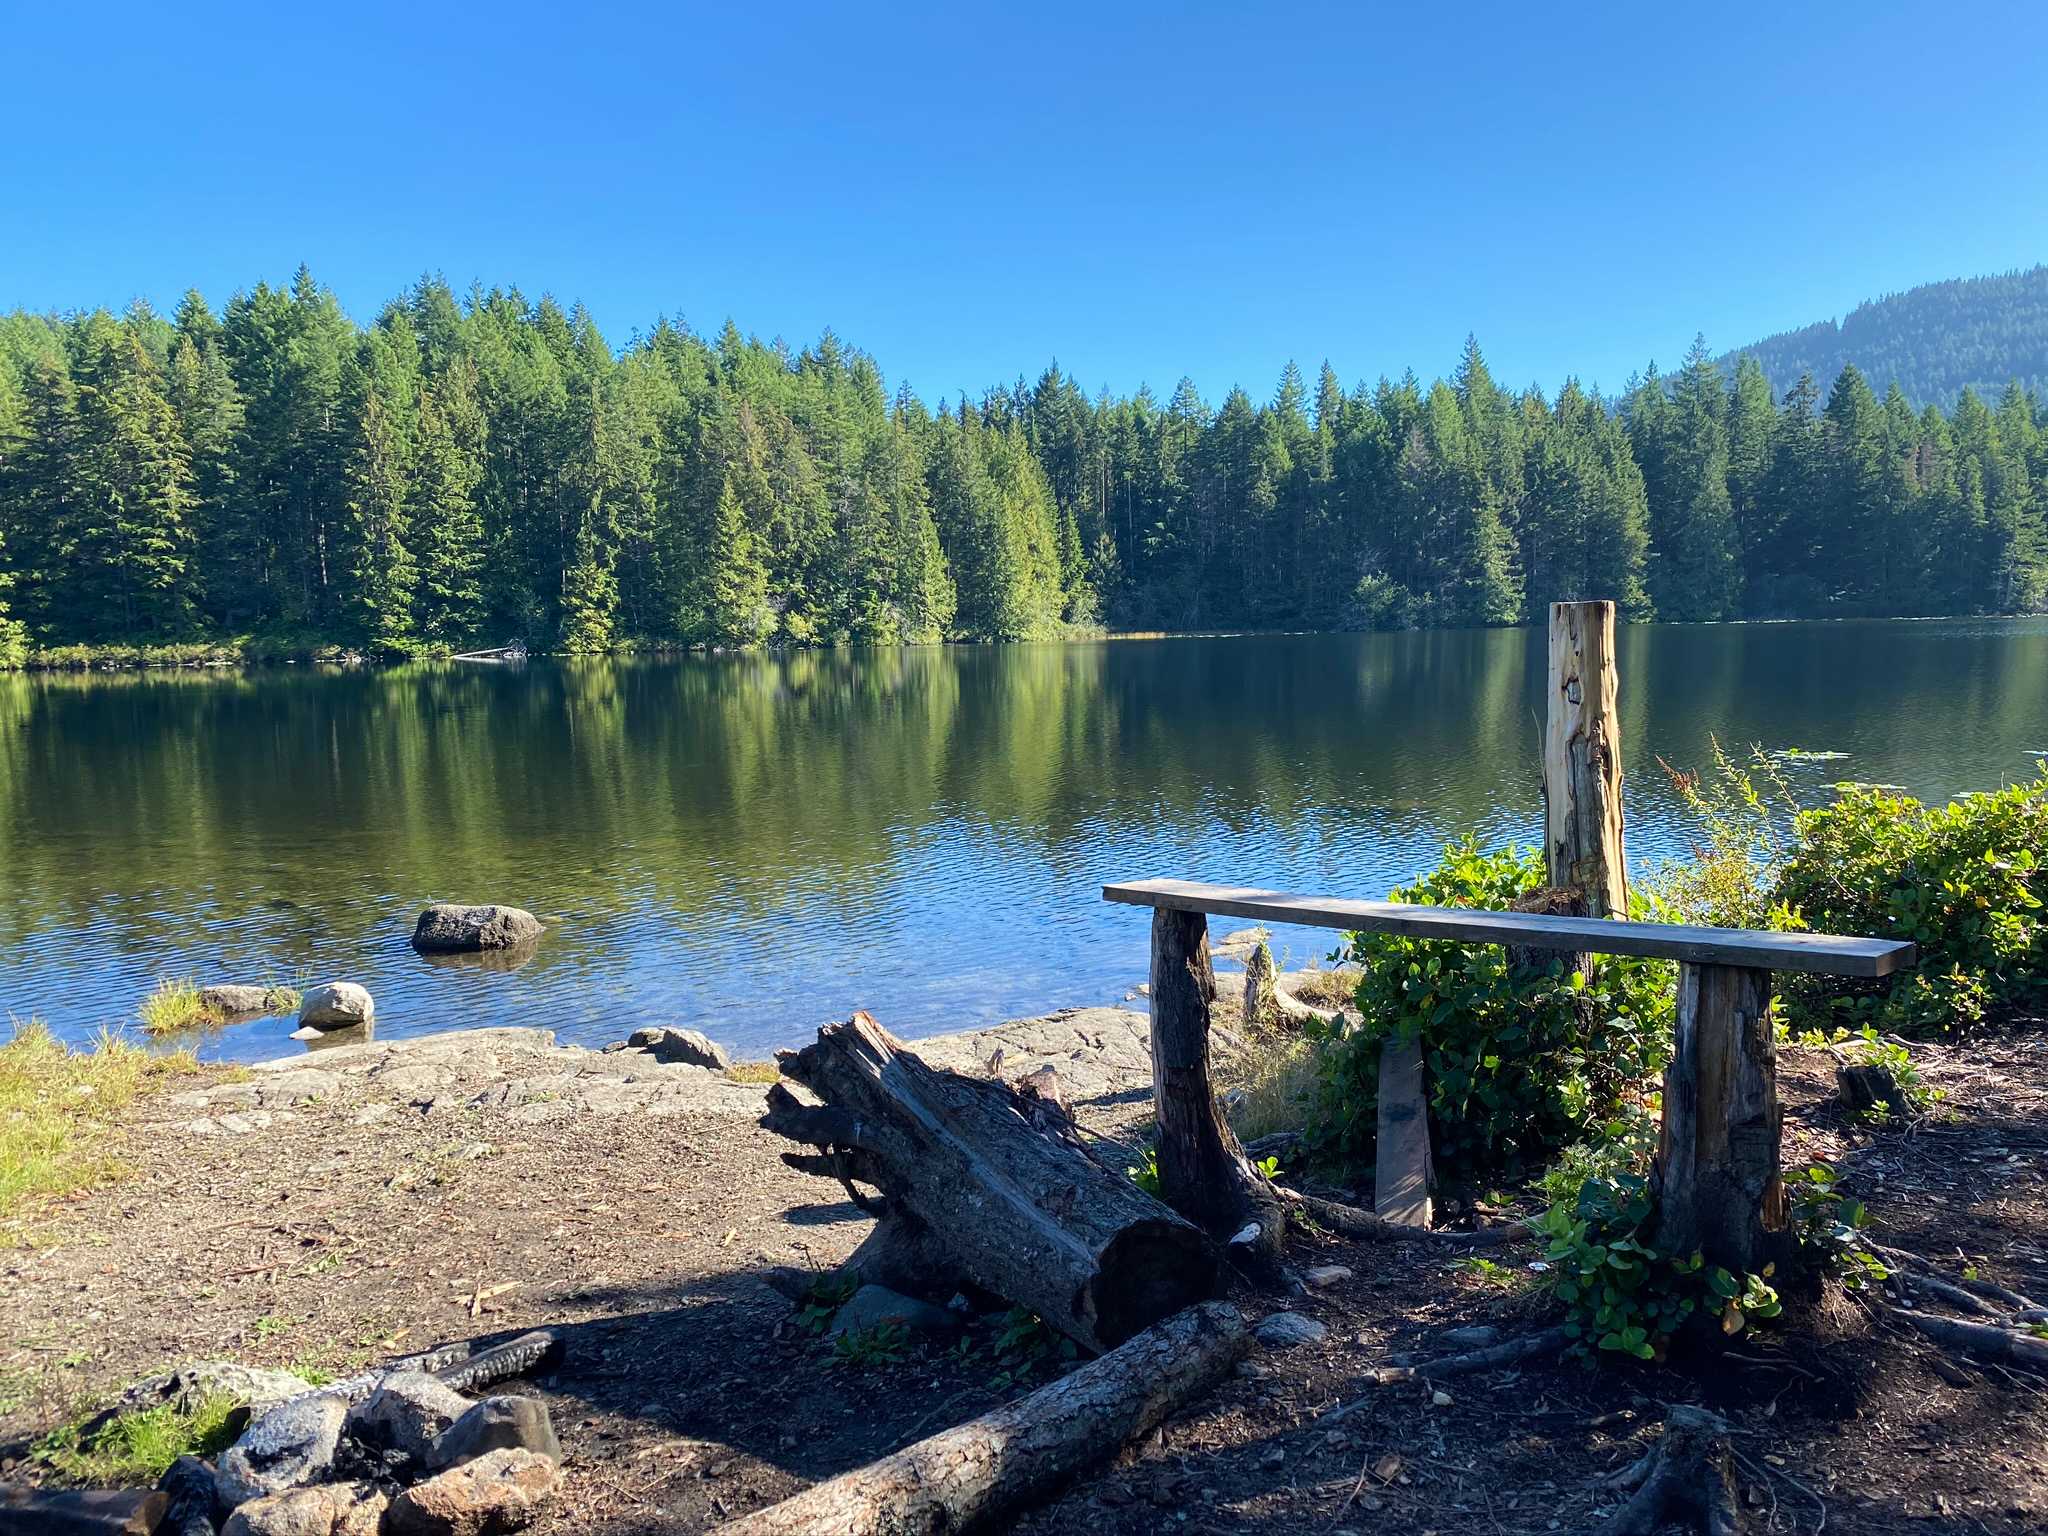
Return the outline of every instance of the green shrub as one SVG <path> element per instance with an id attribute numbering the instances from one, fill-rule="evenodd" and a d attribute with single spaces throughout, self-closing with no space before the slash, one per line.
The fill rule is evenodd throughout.
<path id="1" fill-rule="evenodd" d="M 1425 1054 L 1434 1158 L 1439 1172 L 1455 1177 L 1513 1176 L 1541 1167 L 1561 1148 L 1582 1138 L 1635 1100 L 1661 1069 L 1669 1048 L 1675 979 L 1669 963 L 1603 956 L 1592 979 L 1565 971 L 1561 957 L 1545 967 L 1511 967 L 1503 947 L 1373 933 L 1350 934 L 1348 957 L 1364 969 L 1355 994 L 1361 1021 L 1317 1029 L 1319 1084 L 1310 1134 L 1320 1148 L 1362 1161 L 1372 1155 L 1376 1133 L 1378 1062 L 1384 1041 L 1420 1037 Z M 1515 849 L 1487 852 L 1471 837 L 1448 846 L 1437 870 L 1391 895 L 1398 902 L 1502 910 L 1545 885 L 1541 853 Z"/>
<path id="2" fill-rule="evenodd" d="M 1798 815 L 1796 848 L 1778 877 L 1774 896 L 1810 930 L 1910 940 L 1920 947 L 1918 966 L 1873 984 L 1788 974 L 1782 981 L 1788 1023 L 1797 1028 L 1867 1025 L 1912 1033 L 1955 1033 L 1980 1022 L 1995 1008 L 2032 1002 L 2048 991 L 2048 923 L 2043 922 L 2043 899 L 2048 896 L 2048 772 L 2032 783 L 1965 797 L 1938 808 L 1874 785 L 1842 785 L 1834 804 Z"/>

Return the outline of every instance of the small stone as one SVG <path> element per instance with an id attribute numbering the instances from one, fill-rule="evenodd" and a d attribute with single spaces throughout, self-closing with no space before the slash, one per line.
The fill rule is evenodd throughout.
<path id="1" fill-rule="evenodd" d="M 1501 1341 L 1502 1334 L 1499 1328 L 1489 1325 L 1470 1325 L 1447 1330 L 1438 1336 L 1439 1342 L 1450 1349 L 1469 1350 L 1489 1347 Z"/>
<path id="2" fill-rule="evenodd" d="M 1431 1399 L 1432 1405 L 1440 1408 L 1449 1406 L 1454 1402 L 1451 1394 L 1441 1388 L 1432 1390 Z"/>
<path id="3" fill-rule="evenodd" d="M 164 1493 L 117 1490 L 58 1491 L 9 1485 L 0 1487 L 0 1536 L 152 1536 L 170 1500 Z"/>
<path id="4" fill-rule="evenodd" d="M 394 1450 L 409 1458 L 424 1459 L 435 1441 L 473 1407 L 470 1401 L 435 1377 L 419 1371 L 396 1371 L 386 1376 L 380 1386 L 348 1415 L 348 1432 L 371 1445 Z"/>
<path id="5" fill-rule="evenodd" d="M 332 1471 L 348 1409 L 345 1399 L 332 1393 L 319 1393 L 288 1400 L 259 1415 L 235 1443 L 218 1460 L 216 1473 L 220 1505 L 231 1508 L 261 1497 L 322 1480 Z"/>
<path id="6" fill-rule="evenodd" d="M 731 1059 L 725 1049 L 699 1031 L 672 1027 L 650 1027 L 635 1031 L 626 1042 L 629 1047 L 645 1051 L 662 1063 L 677 1063 L 724 1071 L 730 1067 Z"/>
<path id="7" fill-rule="evenodd" d="M 514 907 L 491 904 L 470 906 L 437 902 L 419 912 L 411 942 L 416 949 L 429 953 L 454 953 L 509 949 L 536 941 L 545 930 L 543 924 L 530 912 Z"/>
<path id="8" fill-rule="evenodd" d="M 1353 1278 L 1354 1272 L 1348 1267 L 1340 1265 L 1323 1265 L 1309 1268 L 1303 1272 L 1303 1278 L 1307 1285 L 1315 1289 L 1326 1289 Z"/>
<path id="9" fill-rule="evenodd" d="M 374 1016 L 374 1002 L 367 989 L 355 983 L 335 981 L 309 989 L 303 996 L 298 1016 L 300 1026 L 322 1031 L 346 1028 L 367 1023 Z"/>
<path id="10" fill-rule="evenodd" d="M 949 1333 L 958 1330 L 960 1315 L 878 1285 L 863 1285 L 837 1310 L 829 1330 L 833 1336 L 862 1331 L 885 1323 L 896 1323 L 914 1332 Z"/>
<path id="11" fill-rule="evenodd" d="M 1255 1337 L 1269 1348 L 1288 1349 L 1321 1342 L 1327 1334 L 1326 1326 L 1318 1320 L 1290 1311 L 1281 1311 L 1269 1315 L 1254 1328 Z"/>
<path id="12" fill-rule="evenodd" d="M 502 1394 L 478 1401 L 431 1443 L 425 1461 L 430 1471 L 437 1471 L 475 1459 L 493 1450 L 524 1449 L 561 1460 L 561 1450 L 546 1404 L 536 1397 Z"/>
<path id="13" fill-rule="evenodd" d="M 1260 1467 L 1267 1469 L 1279 1468 L 1285 1461 L 1286 1457 L 1283 1449 L 1274 1446 L 1263 1453 L 1260 1459 Z"/>
<path id="14" fill-rule="evenodd" d="M 370 1483 L 337 1483 L 294 1489 L 246 1502 L 235 1509 L 222 1529 L 221 1536 L 376 1536 L 390 1501 L 387 1496 Z"/>
<path id="15" fill-rule="evenodd" d="M 560 1486 L 561 1474 L 554 1460 L 525 1449 L 502 1449 L 448 1469 L 398 1494 L 384 1519 L 388 1536 L 481 1536 L 520 1529 L 529 1524 Z"/>

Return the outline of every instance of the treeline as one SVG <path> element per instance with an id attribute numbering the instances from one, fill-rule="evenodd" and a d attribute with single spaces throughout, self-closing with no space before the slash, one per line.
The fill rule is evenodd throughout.
<path id="1" fill-rule="evenodd" d="M 1730 372 L 1741 352 L 1754 353 L 1774 387 L 1788 392 L 1803 373 L 1830 380 L 1852 361 L 1870 378 L 1898 382 L 1910 402 L 1954 407 L 1965 389 L 1995 396 L 2012 380 L 2036 394 L 2048 389 L 2048 264 L 2020 271 L 1927 284 L 1858 305 L 1839 322 L 1829 320 L 1767 337 L 1721 360 Z"/>
<path id="2" fill-rule="evenodd" d="M 1881 401 L 1852 367 L 1820 396 L 1806 379 L 1779 401 L 1752 360 L 1730 382 L 1699 343 L 1669 381 L 1652 370 L 1613 402 L 1568 383 L 1555 397 L 1501 389 L 1471 341 L 1453 378 L 1423 388 L 1412 375 L 1346 391 L 1326 364 L 1312 392 L 1291 363 L 1265 405 L 1235 388 L 1213 409 L 1185 379 L 1170 398 L 1089 396 L 1055 366 L 1037 380 L 931 409 L 829 333 L 802 352 L 724 331 L 710 340 L 667 322 L 615 351 L 581 308 L 423 281 L 360 331 L 303 269 L 288 290 L 260 284 L 215 313 L 194 293 L 169 320 L 148 310 L 0 320 L 0 652 L 34 644 L 170 642 L 207 635 L 307 635 L 390 653 L 512 639 L 578 652 L 635 644 L 877 643 L 1050 637 L 1103 623 L 1132 628 L 1457 626 L 1516 623 L 1561 597 L 1616 596 L 1639 618 L 2030 611 L 2048 590 L 2048 441 L 2037 400 L 2014 386 L 1993 407 L 1966 391 L 1952 412 L 1913 412 L 1896 386 Z"/>

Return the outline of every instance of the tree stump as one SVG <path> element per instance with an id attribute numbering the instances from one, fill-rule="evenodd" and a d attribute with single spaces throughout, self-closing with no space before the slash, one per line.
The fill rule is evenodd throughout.
<path id="1" fill-rule="evenodd" d="M 1153 914 L 1150 992 L 1158 1169 L 1163 1200 L 1203 1231 L 1232 1245 L 1257 1270 L 1277 1265 L 1285 1224 L 1279 1196 L 1251 1164 L 1217 1106 L 1208 1045 L 1216 983 L 1208 951 L 1206 916 L 1159 906 Z"/>
<path id="2" fill-rule="evenodd" d="M 821 1151 L 783 1154 L 790 1167 L 840 1180 L 855 1201 L 878 1217 L 878 1226 L 846 1266 L 868 1281 L 930 1295 L 956 1287 L 958 1277 L 1032 1312 L 1091 1351 L 1110 1348 L 1160 1319 L 1214 1293 L 1218 1267 L 1215 1249 L 1201 1231 L 1093 1157 L 1063 1115 L 1050 1113 L 1043 1098 L 1021 1096 L 1001 1083 L 931 1068 L 863 1012 L 844 1023 L 825 1026 L 812 1046 L 777 1056 L 783 1074 L 825 1102 L 807 1106 L 780 1083 L 771 1092 L 763 1127 Z M 883 1192 L 879 1201 L 855 1189 L 858 1182 Z"/>
<path id="3" fill-rule="evenodd" d="M 1787 1198 L 1780 1174 L 1781 1109 L 1776 1088 L 1771 973 L 1737 966 L 1681 964 L 1672 1057 L 1665 1074 L 1657 1179 L 1659 1206 L 1656 1246 L 1677 1257 L 1700 1251 L 1708 1262 L 1734 1271 L 1757 1273 L 1790 1257 Z"/>

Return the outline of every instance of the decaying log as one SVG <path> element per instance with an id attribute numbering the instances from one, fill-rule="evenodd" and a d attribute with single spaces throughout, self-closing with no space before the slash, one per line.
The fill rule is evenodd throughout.
<path id="1" fill-rule="evenodd" d="M 862 1278 L 927 1295 L 965 1281 L 1029 1310 L 1092 1351 L 1111 1348 L 1162 1318 L 1214 1293 L 1218 1264 L 1214 1247 L 1201 1231 L 1090 1155 L 1066 1120 L 1038 1096 L 1023 1097 L 999 1082 L 933 1069 L 862 1012 L 848 1021 L 823 1027 L 815 1044 L 777 1057 L 783 1073 L 825 1102 L 807 1106 L 780 1083 L 771 1092 L 763 1127 L 821 1151 L 783 1154 L 790 1167 L 839 1180 L 879 1224 L 847 1266 Z M 881 1191 L 880 1200 L 860 1192 L 858 1184 Z"/>
<path id="2" fill-rule="evenodd" d="M 1159 1181 L 1165 1202 L 1204 1231 L 1230 1244 L 1233 1258 L 1258 1274 L 1275 1273 L 1286 1232 L 1277 1193 L 1250 1163 L 1220 1111 L 1213 1086 L 1209 1047 L 1216 982 L 1208 947 L 1205 915 L 1161 906 L 1153 913 L 1150 985 L 1152 1053 Z"/>
<path id="3" fill-rule="evenodd" d="M 1550 885 L 1579 892 L 1586 917 L 1628 916 L 1623 829 L 1622 778 L 1615 650 L 1615 606 L 1610 600 L 1552 604 L 1549 631 L 1549 697 L 1544 754 L 1546 849 Z"/>
<path id="4" fill-rule="evenodd" d="M 1213 1301 L 1190 1308 L 1140 1333 L 1104 1356 L 1029 1395 L 721 1528 L 722 1536 L 940 1536 L 986 1525 L 1063 1486 L 1209 1389 L 1232 1369 L 1249 1347 L 1249 1333 L 1234 1307 Z"/>
<path id="5" fill-rule="evenodd" d="M 1756 1274 L 1791 1257 L 1786 1194 L 1780 1175 L 1781 1108 L 1776 1087 L 1770 972 L 1748 968 L 1687 963 L 1680 966 L 1673 1052 L 1665 1074 L 1660 1141 L 1656 1170 L 1659 1199 L 1657 1247 L 1668 1254 L 1703 1253 L 1708 1263 Z"/>
<path id="6" fill-rule="evenodd" d="M 1452 1380 L 1460 1376 L 1510 1368 L 1528 1361 L 1562 1354 L 1572 1342 L 1560 1326 L 1523 1334 L 1488 1346 L 1419 1363 L 1382 1365 L 1366 1371 L 1365 1379 L 1376 1387 L 1390 1387 L 1418 1381 Z M 1339 1405 L 1319 1415 L 1319 1422 L 1337 1422 L 1371 1399 L 1368 1395 Z"/>
<path id="7" fill-rule="evenodd" d="M 1745 1527 L 1735 1486 L 1729 1424 L 1715 1415 L 1687 1404 L 1671 1408 L 1663 1433 L 1654 1450 L 1625 1474 L 1619 1485 L 1635 1487 L 1630 1499 L 1591 1529 L 1601 1536 L 1653 1536 L 1674 1523 L 1689 1526 L 1708 1536 L 1739 1536 Z"/>

